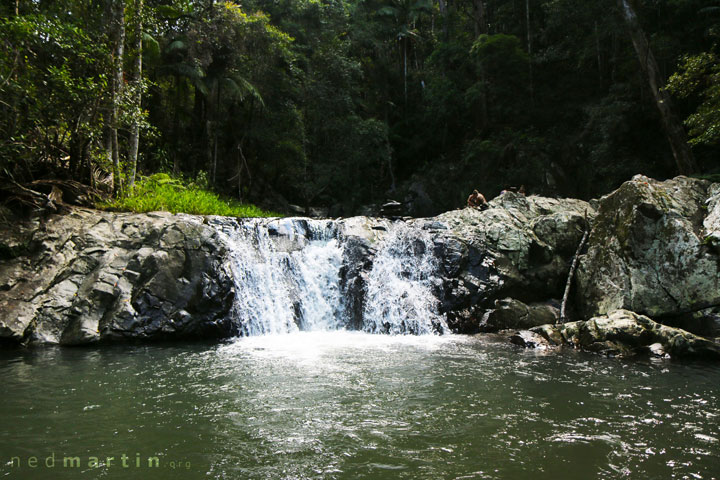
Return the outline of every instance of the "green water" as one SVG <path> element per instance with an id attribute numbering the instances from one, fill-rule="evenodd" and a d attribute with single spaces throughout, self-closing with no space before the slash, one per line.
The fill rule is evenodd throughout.
<path id="1" fill-rule="evenodd" d="M 196 344 L 75 349 L 43 348 L 0 352 L 0 374 L 3 384 L 0 406 L 0 477 L 30 479 L 100 478 L 333 479 L 618 479 L 720 478 L 720 366 L 659 361 L 623 361 L 576 353 L 538 354 L 485 338 L 463 337 L 395 337 L 339 332 L 250 338 L 222 345 Z M 81 467 L 62 466 L 64 457 L 80 457 Z M 91 457 L 97 457 L 101 465 L 88 467 Z M 55 454 L 55 467 L 45 464 Z M 27 465 L 37 456 L 35 469 Z"/>

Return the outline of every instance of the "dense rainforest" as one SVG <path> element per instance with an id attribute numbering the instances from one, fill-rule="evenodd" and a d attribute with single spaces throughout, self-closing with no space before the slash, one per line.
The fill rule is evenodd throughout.
<path id="1" fill-rule="evenodd" d="M 141 179 L 159 172 L 241 202 L 250 202 L 281 211 L 291 204 L 327 207 L 331 215 L 348 215 L 391 198 L 407 203 L 414 214 L 425 215 L 460 206 L 474 187 L 491 197 L 504 188 L 523 185 L 531 193 L 589 198 L 604 194 L 638 172 L 659 179 L 681 174 L 712 176 L 720 173 L 720 0 L 247 0 L 240 2 L 204 0 L 17 0 L 0 5 L 0 177 L 7 188 L 3 197 L 7 202 L 52 181 L 73 181 L 117 198 L 131 194 Z"/>

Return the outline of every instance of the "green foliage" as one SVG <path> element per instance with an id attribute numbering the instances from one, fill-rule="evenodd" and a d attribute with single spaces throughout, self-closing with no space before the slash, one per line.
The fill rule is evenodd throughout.
<path id="1" fill-rule="evenodd" d="M 690 129 L 691 143 L 698 145 L 715 145 L 720 143 L 720 59 L 714 53 L 705 52 L 697 55 L 684 57 L 679 71 L 672 75 L 666 88 L 672 93 L 681 98 L 697 96 L 701 99 L 696 111 L 687 118 L 685 122 Z"/>
<path id="2" fill-rule="evenodd" d="M 107 85 L 106 65 L 105 60 L 107 52 L 102 44 L 98 44 L 92 34 L 84 30 L 82 26 L 39 14 L 0 19 L 0 22 L 0 64 L 0 127 L 0 157 L 5 169 L 17 176 L 27 176 L 27 167 L 33 168 L 37 159 L 56 168 L 69 156 L 70 162 L 79 162 L 80 150 L 83 143 L 99 138 L 101 129 L 100 109 Z M 17 171 L 21 161 L 25 163 L 26 171 Z"/>
<path id="3" fill-rule="evenodd" d="M 262 210 L 254 205 L 244 204 L 234 200 L 224 200 L 216 194 L 202 188 L 208 180 L 202 176 L 192 183 L 184 182 L 167 174 L 159 173 L 141 179 L 127 196 L 99 205 L 103 209 L 141 213 L 155 211 L 167 211 L 173 213 L 184 213 L 202 215 L 215 215 L 239 217 L 275 217 L 280 215 L 275 213 Z"/>
<path id="4" fill-rule="evenodd" d="M 131 126 L 141 125 L 138 171 L 150 176 L 131 197 L 117 200 L 134 209 L 166 208 L 163 199 L 188 196 L 183 192 L 213 191 L 239 201 L 274 201 L 279 208 L 288 203 L 341 208 L 344 214 L 356 213 L 361 206 L 391 198 L 402 200 L 410 184 L 422 183 L 439 210 L 461 206 L 470 188 L 479 188 L 490 197 L 507 187 L 524 184 L 530 193 L 591 197 L 603 194 L 637 172 L 659 177 L 676 174 L 658 115 L 615 0 L 460 0 L 441 3 L 429 0 L 248 0 L 242 1 L 146 0 L 144 12 L 135 12 L 136 2 L 127 2 L 124 16 L 126 28 L 123 93 L 118 100 L 117 129 L 121 162 L 129 155 Z M 82 1 L 22 2 L 17 16 L 11 4 L 0 7 L 0 174 L 22 181 L 48 176 L 72 178 L 109 190 L 110 168 L 108 154 L 113 68 L 111 2 Z M 720 33 L 717 0 L 676 0 L 661 2 L 634 2 L 658 62 L 668 73 L 678 68 L 668 87 L 676 96 L 705 172 L 720 170 L 720 70 L 714 48 Z M 138 37 L 143 45 L 143 79 L 138 83 L 131 81 Z M 195 180 L 190 184 L 152 180 L 159 170 Z M 143 19 L 143 31 L 135 31 L 138 18 Z"/>

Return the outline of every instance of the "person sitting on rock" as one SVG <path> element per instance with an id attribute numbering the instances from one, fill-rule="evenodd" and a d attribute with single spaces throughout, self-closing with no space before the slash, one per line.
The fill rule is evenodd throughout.
<path id="1" fill-rule="evenodd" d="M 468 207 L 484 210 L 488 208 L 488 204 L 484 196 L 475 189 L 472 194 L 468 197 L 467 204 Z"/>

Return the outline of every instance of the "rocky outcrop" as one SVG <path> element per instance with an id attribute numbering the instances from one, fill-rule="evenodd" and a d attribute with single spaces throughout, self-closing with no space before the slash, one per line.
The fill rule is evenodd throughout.
<path id="1" fill-rule="evenodd" d="M 682 177 L 660 182 L 641 176 L 637 176 L 601 200 L 598 215 L 588 242 L 587 254 L 581 258 L 577 274 L 577 300 L 580 317 L 587 318 L 620 309 L 626 309 L 657 318 L 672 317 L 720 305 L 720 258 L 717 247 L 720 229 L 720 184 L 711 185 L 706 181 Z"/>
<path id="2" fill-rule="evenodd" d="M 682 358 L 699 358 L 715 360 L 720 359 L 720 345 L 714 342 L 681 329 L 666 326 L 658 323 L 645 316 L 625 310 L 617 310 L 609 314 L 592 318 L 586 321 L 580 321 L 557 325 L 545 325 L 515 334 L 511 339 L 512 343 L 531 348 L 566 345 L 593 352 L 614 356 L 632 356 L 642 354 L 649 354 Z"/>
<path id="3" fill-rule="evenodd" d="M 124 339 L 199 337 L 223 337 L 233 333 L 230 311 L 234 296 L 234 285 L 230 270 L 223 264 L 225 252 L 215 229 L 209 227 L 203 217 L 157 213 L 144 215 L 122 214 L 76 209 L 70 214 L 32 222 L 3 232 L 0 242 L 5 258 L 0 264 L 0 337 L 11 340 L 72 345 Z"/>
<path id="4" fill-rule="evenodd" d="M 683 328 L 712 339 L 720 334 L 720 185 L 683 177 L 661 182 L 638 176 L 598 202 L 525 196 L 509 191 L 490 201 L 488 210 L 463 208 L 431 218 L 393 219 L 358 217 L 335 220 L 282 219 L 247 220 L 154 213 L 141 215 L 77 209 L 66 215 L 54 215 L 0 229 L 0 340 L 73 345 L 126 339 L 221 338 L 239 334 L 238 320 L 247 295 L 236 295 L 243 287 L 231 265 L 238 245 L 229 239 L 239 231 L 262 232 L 271 248 L 281 255 L 295 255 L 317 238 L 337 240 L 343 251 L 337 255 L 339 282 L 335 288 L 342 327 L 364 329 L 369 275 L 389 237 L 403 247 L 405 263 L 394 270 L 398 284 L 422 271 L 423 294 L 432 299 L 426 311 L 445 320 L 452 331 L 464 333 L 519 329 L 525 332 L 513 339 L 520 345 L 578 344 L 585 349 L 617 354 L 632 354 L 650 349 L 679 356 L 698 351 L 711 358 L 715 343 L 678 329 Z M 559 316 L 557 299 L 562 297 L 570 263 L 588 222 L 593 225 L 586 253 L 581 256 L 575 285 L 576 317 L 590 320 L 553 327 Z M 297 287 L 284 303 L 298 310 L 303 289 Z M 262 262 L 266 251 L 247 244 L 254 262 Z M 422 269 L 413 260 L 422 257 L 426 260 Z M 377 297 L 377 274 L 371 283 Z M 617 310 L 631 311 L 618 318 Z M 253 239 L 240 235 L 245 243 Z"/>
<path id="5" fill-rule="evenodd" d="M 490 202 L 490 208 L 484 211 L 468 208 L 449 212 L 435 217 L 434 221 L 447 227 L 436 239 L 444 267 L 443 312 L 447 314 L 449 325 L 458 332 L 478 331 L 485 315 L 494 310 L 496 300 L 508 297 L 527 303 L 562 297 L 570 261 L 584 232 L 586 215 L 591 221 L 596 212 L 588 202 L 572 199 L 553 199 L 506 192 Z"/>

